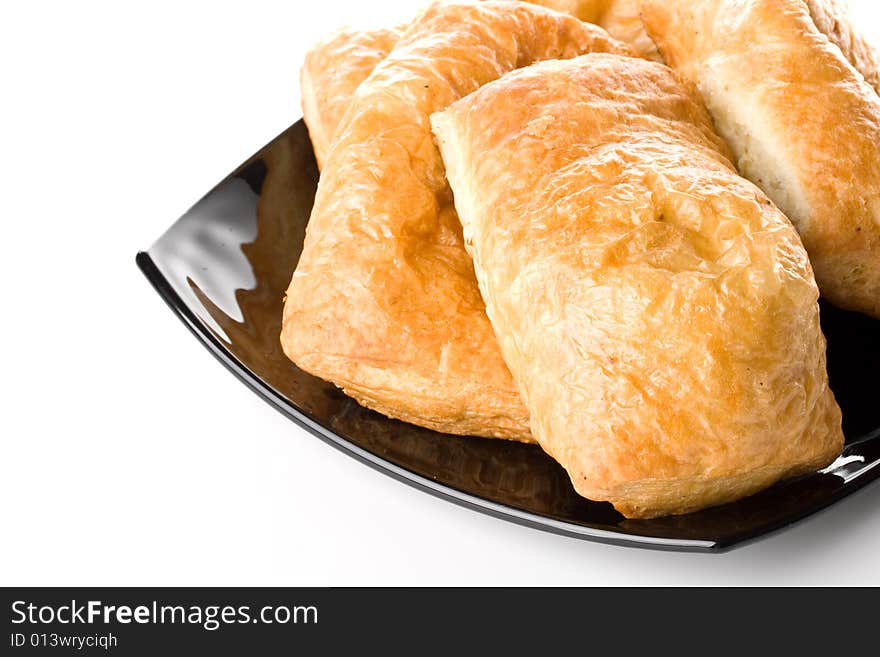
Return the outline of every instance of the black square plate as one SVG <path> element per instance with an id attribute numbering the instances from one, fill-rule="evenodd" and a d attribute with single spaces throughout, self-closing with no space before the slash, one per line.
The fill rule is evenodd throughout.
<path id="1" fill-rule="evenodd" d="M 605 542 L 677 550 L 720 551 L 791 524 L 843 498 L 880 476 L 880 407 L 875 385 L 880 366 L 880 322 L 822 304 L 822 325 L 828 339 L 828 363 L 831 385 L 842 408 L 847 443 L 843 456 L 825 471 L 784 482 L 747 499 L 693 514 L 649 520 L 625 520 L 610 504 L 588 501 L 576 495 L 563 469 L 535 446 L 486 439 L 449 436 L 390 419 L 360 407 L 330 384 L 297 369 L 283 354 L 279 340 L 283 296 L 297 262 L 319 177 L 305 126 L 300 120 L 230 175 L 181 218 L 147 251 L 137 254 L 137 264 L 163 298 L 203 344 L 244 383 L 280 411 L 318 437 L 386 474 L 446 499 L 512 521 L 566 535 Z"/>

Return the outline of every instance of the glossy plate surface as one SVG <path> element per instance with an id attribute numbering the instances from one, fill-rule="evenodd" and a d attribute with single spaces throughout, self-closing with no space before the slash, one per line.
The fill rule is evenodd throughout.
<path id="1" fill-rule="evenodd" d="M 148 251 L 137 254 L 138 265 L 159 293 L 202 343 L 248 386 L 286 415 L 319 437 L 368 464 L 399 479 L 450 500 L 508 520 L 567 535 L 606 542 L 678 550 L 722 550 L 789 525 L 844 497 L 880 476 L 880 406 L 874 383 L 880 367 L 880 322 L 822 305 L 822 322 L 828 341 L 828 361 L 831 384 L 843 411 L 847 444 L 842 458 L 823 472 L 784 482 L 745 500 L 689 515 L 649 520 L 626 520 L 609 504 L 588 501 L 576 495 L 563 469 L 537 447 L 504 441 L 444 435 L 390 419 L 361 407 L 331 385 L 297 369 L 282 353 L 279 341 L 282 300 L 299 255 L 319 175 L 304 124 L 300 120 L 224 180 L 172 226 Z"/>

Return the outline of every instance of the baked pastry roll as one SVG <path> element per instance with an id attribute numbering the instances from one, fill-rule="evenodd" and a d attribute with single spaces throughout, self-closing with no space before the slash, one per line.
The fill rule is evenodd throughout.
<path id="1" fill-rule="evenodd" d="M 292 278 L 284 307 L 281 341 L 286 354 L 302 369 L 334 383 L 359 402 L 389 416 L 448 433 L 530 440 L 527 413 L 501 355 L 474 278 L 473 265 L 464 248 L 442 161 L 430 131 L 429 115 L 507 72 L 543 58 L 569 57 L 594 50 L 630 52 L 599 28 L 537 6 L 515 2 L 487 2 L 475 4 L 433 4 L 410 25 L 401 40 L 357 90 L 339 128 L 321 175 L 302 253 Z"/>
<path id="2" fill-rule="evenodd" d="M 336 130 L 357 88 L 370 74 L 378 63 L 383 60 L 392 49 L 402 33 L 402 29 L 382 29 L 366 31 L 342 29 L 316 44 L 306 53 L 300 77 L 303 117 L 307 126 L 318 166 L 322 167 Z"/>
<path id="3" fill-rule="evenodd" d="M 533 437 L 568 471 L 576 492 L 590 499 L 609 501 L 627 517 L 644 518 L 689 512 L 749 495 L 783 478 L 814 470 L 830 463 L 842 449 L 841 415 L 827 382 L 824 338 L 819 325 L 818 292 L 806 253 L 792 225 L 758 188 L 737 174 L 696 93 L 662 64 L 605 54 L 591 54 L 571 60 L 539 63 L 487 85 L 431 117 L 477 276 L 503 354 L 530 411 Z"/>
<path id="4" fill-rule="evenodd" d="M 796 226 L 809 253 L 821 293 L 838 306 L 880 317 L 880 98 L 865 76 L 876 80 L 877 71 L 864 44 L 828 2 L 795 0 L 642 0 L 642 16 L 650 34 L 669 64 L 697 85 L 717 127 L 733 149 L 740 172 L 760 186 Z M 860 74 L 853 62 L 864 68 Z"/>

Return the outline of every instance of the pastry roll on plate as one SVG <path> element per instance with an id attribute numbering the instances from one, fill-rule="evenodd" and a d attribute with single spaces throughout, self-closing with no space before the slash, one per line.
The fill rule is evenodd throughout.
<path id="1" fill-rule="evenodd" d="M 866 41 L 856 33 L 837 3 L 816 0 L 642 0 L 642 16 L 649 33 L 670 65 L 697 85 L 718 129 L 733 149 L 740 172 L 761 187 L 795 224 L 807 248 L 821 293 L 836 305 L 880 318 L 880 98 L 875 87 L 879 75 L 876 55 Z"/>
<path id="2" fill-rule="evenodd" d="M 834 460 L 842 448 L 841 415 L 827 382 L 824 338 L 819 325 L 818 292 L 807 256 L 792 225 L 758 188 L 737 174 L 694 89 L 681 83 L 667 66 L 639 59 L 592 53 L 569 61 L 544 62 L 500 78 L 431 117 L 486 306 L 504 355 L 530 411 L 533 437 L 568 471 L 575 489 L 589 499 L 610 501 L 626 516 L 639 518 L 684 513 L 748 496 L 778 480 L 821 468 Z"/>
<path id="3" fill-rule="evenodd" d="M 570 57 L 595 50 L 630 52 L 601 29 L 544 8 L 517 2 L 486 2 L 474 4 L 434 4 L 422 13 L 408 28 L 396 46 L 359 87 L 336 132 L 335 141 L 324 164 L 302 252 L 285 298 L 281 340 L 285 353 L 302 369 L 333 382 L 365 406 L 396 418 L 448 433 L 530 440 L 528 416 L 512 378 L 503 361 L 474 278 L 472 262 L 465 250 L 442 161 L 430 131 L 429 115 L 509 71 L 541 59 Z"/>

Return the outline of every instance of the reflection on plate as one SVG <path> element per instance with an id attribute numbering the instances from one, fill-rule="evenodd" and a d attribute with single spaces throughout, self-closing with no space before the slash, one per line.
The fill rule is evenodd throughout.
<path id="1" fill-rule="evenodd" d="M 841 458 L 825 471 L 782 483 L 745 500 L 688 515 L 648 520 L 626 520 L 610 504 L 588 501 L 576 495 L 563 469 L 535 446 L 494 440 L 444 435 L 394 420 L 362 408 L 331 385 L 297 369 L 282 353 L 279 340 L 282 299 L 299 256 L 318 176 L 305 125 L 300 120 L 223 181 L 171 227 L 149 250 L 138 254 L 137 261 L 144 274 L 188 327 L 235 375 L 274 406 L 319 437 L 385 473 L 450 500 L 508 520 L 567 535 L 613 543 L 682 550 L 722 550 L 783 527 L 821 509 L 864 486 L 880 474 L 880 412 L 872 379 L 880 369 L 880 322 L 822 304 L 822 323 L 827 339 L 830 382 L 843 411 L 847 445 Z"/>

